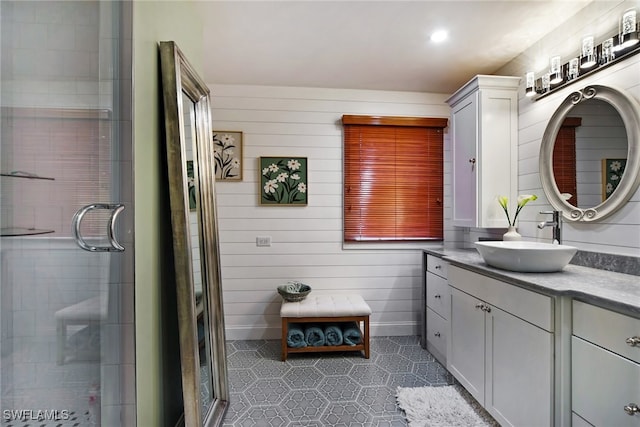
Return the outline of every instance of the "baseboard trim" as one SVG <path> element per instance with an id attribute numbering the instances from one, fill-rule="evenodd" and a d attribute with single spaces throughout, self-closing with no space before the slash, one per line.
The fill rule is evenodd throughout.
<path id="1" fill-rule="evenodd" d="M 233 325 L 235 326 L 227 326 L 225 331 L 227 340 L 258 340 L 263 339 L 268 340 L 281 339 L 281 330 L 280 326 Z M 419 335 L 419 331 L 418 322 L 413 321 L 411 322 L 370 322 L 370 337 L 383 336 L 404 336 Z"/>

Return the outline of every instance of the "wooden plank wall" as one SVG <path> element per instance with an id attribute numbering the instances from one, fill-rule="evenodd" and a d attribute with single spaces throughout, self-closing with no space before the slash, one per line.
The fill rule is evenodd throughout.
<path id="1" fill-rule="evenodd" d="M 557 107 L 571 92 L 590 84 L 597 84 L 615 87 L 640 102 L 640 55 L 635 55 L 585 78 L 553 94 L 534 102 L 524 97 L 522 89 L 519 104 L 519 193 L 536 193 L 540 198 L 522 211 L 519 219 L 521 234 L 526 237 L 547 241 L 551 241 L 551 229 L 538 230 L 537 223 L 547 219 L 538 212 L 552 209 L 545 197 L 541 185 L 539 171 L 539 151 L 543 135 L 548 121 Z M 638 189 L 627 204 L 620 210 L 604 220 L 593 223 L 572 223 L 567 221 L 563 222 L 563 242 L 587 251 L 633 256 L 640 257 L 640 189 Z M 610 132 L 609 137 L 612 142 L 617 135 Z M 605 156 L 597 153 L 593 156 Z"/>
<path id="2" fill-rule="evenodd" d="M 377 249 L 345 249 L 342 243 L 342 127 L 340 122 L 342 114 L 449 117 L 448 94 L 435 94 L 331 89 L 211 85 L 214 129 L 242 131 L 244 135 L 243 182 L 218 182 L 216 186 L 219 220 L 226 328 L 228 339 L 278 338 L 280 334 L 279 306 L 281 300 L 275 289 L 277 285 L 290 280 L 299 280 L 311 285 L 315 292 L 355 292 L 361 294 L 372 308 L 371 325 L 373 335 L 401 335 L 418 334 L 420 306 L 421 252 L 419 248 L 399 249 L 381 246 Z M 308 207 L 258 206 L 259 181 L 258 160 L 259 156 L 295 156 L 308 158 Z M 450 217 L 450 182 L 447 171 L 450 167 L 449 135 L 445 132 L 445 216 Z M 271 247 L 256 247 L 256 236 L 271 236 Z M 453 230 L 445 223 L 447 241 L 455 242 Z"/>

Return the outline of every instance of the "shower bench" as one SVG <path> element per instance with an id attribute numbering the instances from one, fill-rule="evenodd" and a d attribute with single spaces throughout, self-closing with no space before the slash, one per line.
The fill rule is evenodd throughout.
<path id="1" fill-rule="evenodd" d="M 67 326 L 72 325 L 89 325 L 100 322 L 106 319 L 108 298 L 103 295 L 101 295 L 87 299 L 75 304 L 66 307 L 55 312 L 55 317 L 57 324 L 57 364 L 60 365 L 64 364 L 65 359 L 67 335 Z"/>
<path id="2" fill-rule="evenodd" d="M 336 351 L 363 351 L 365 358 L 369 359 L 370 351 L 370 342 L 369 317 L 371 313 L 370 307 L 360 295 L 352 294 L 319 294 L 315 295 L 312 293 L 300 302 L 291 302 L 283 301 L 281 307 L 280 314 L 282 322 L 282 335 L 281 339 L 282 361 L 286 361 L 289 353 L 323 352 Z M 359 328 L 362 322 L 362 342 L 355 345 L 343 345 L 333 346 L 329 345 L 317 346 L 309 346 L 301 348 L 292 348 L 287 345 L 288 328 L 290 323 L 338 323 L 341 322 L 356 322 Z"/>

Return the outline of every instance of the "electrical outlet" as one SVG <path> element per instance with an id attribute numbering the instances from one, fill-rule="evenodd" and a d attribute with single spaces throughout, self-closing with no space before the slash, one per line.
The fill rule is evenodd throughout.
<path id="1" fill-rule="evenodd" d="M 256 246 L 261 247 L 270 247 L 271 245 L 271 236 L 259 236 L 257 237 L 256 238 Z"/>

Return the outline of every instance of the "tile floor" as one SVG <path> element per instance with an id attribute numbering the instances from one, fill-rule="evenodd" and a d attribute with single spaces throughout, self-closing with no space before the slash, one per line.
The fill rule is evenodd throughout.
<path id="1" fill-rule="evenodd" d="M 291 354 L 286 362 L 281 361 L 280 340 L 229 341 L 227 345 L 230 388 L 230 405 L 223 425 L 229 427 L 268 426 L 308 427 L 327 426 L 363 427 L 368 426 L 407 426 L 405 419 L 396 404 L 395 391 L 398 386 L 405 387 L 453 384 L 454 379 L 432 355 L 421 347 L 418 336 L 372 337 L 370 359 L 365 359 L 360 352 Z"/>

